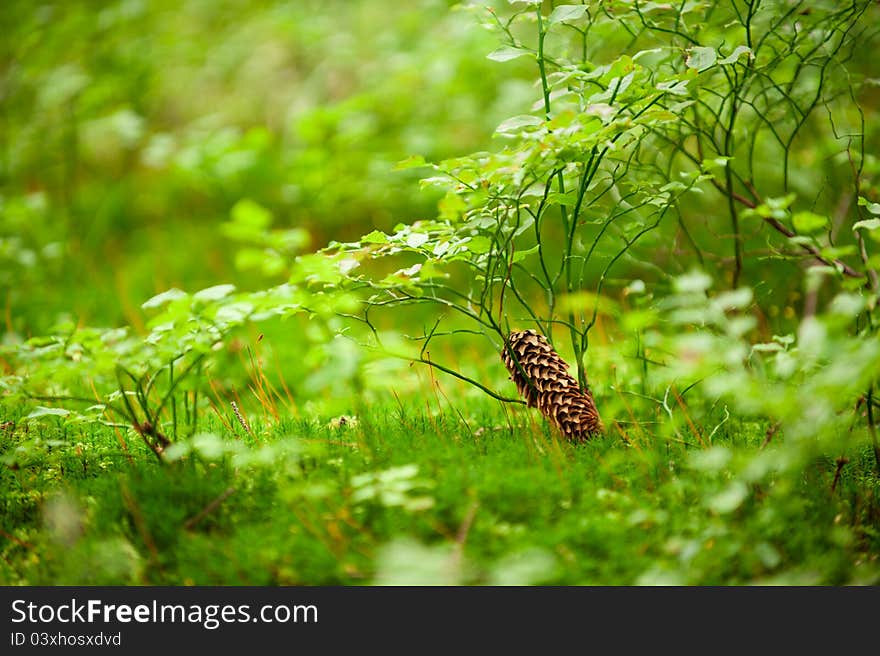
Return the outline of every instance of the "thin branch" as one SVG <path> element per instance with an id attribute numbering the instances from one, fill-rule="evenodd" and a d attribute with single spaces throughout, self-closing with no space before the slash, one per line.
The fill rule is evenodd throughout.
<path id="1" fill-rule="evenodd" d="M 448 367 L 439 364 L 430 359 L 429 353 L 427 357 L 414 358 L 401 356 L 404 360 L 426 364 L 441 371 L 472 385 L 480 389 L 493 398 L 504 403 L 511 403 L 525 405 L 525 402 L 520 399 L 506 397 L 497 393 L 475 380 Z"/>
<path id="2" fill-rule="evenodd" d="M 210 502 L 207 506 L 194 516 L 187 520 L 183 525 L 186 530 L 190 530 L 192 529 L 214 511 L 229 497 L 236 492 L 235 486 L 231 486 Z"/>

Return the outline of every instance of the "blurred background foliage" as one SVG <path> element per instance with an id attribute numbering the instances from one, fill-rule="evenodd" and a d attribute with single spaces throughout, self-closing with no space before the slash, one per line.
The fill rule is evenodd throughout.
<path id="1" fill-rule="evenodd" d="M 274 229 L 305 229 L 295 246 L 321 245 L 334 238 L 356 238 L 375 227 L 388 229 L 399 220 L 432 213 L 437 197 L 419 190 L 416 173 L 393 171 L 394 163 L 416 152 L 434 160 L 486 147 L 496 125 L 532 92 L 527 79 L 484 58 L 496 41 L 467 11 L 450 11 L 450 3 L 428 0 L 415 3 L 335 2 L 175 2 L 127 0 L 123 2 L 5 2 L 0 10 L 0 27 L 6 35 L 0 44 L 0 194 L 0 253 L 8 331 L 24 336 L 46 332 L 62 313 L 91 324 L 118 324 L 132 316 L 141 301 L 172 286 L 196 289 L 241 276 L 234 268 L 236 245 L 227 240 L 221 227 L 238 201 L 251 200 L 269 211 Z"/>
<path id="2" fill-rule="evenodd" d="M 441 190 L 419 188 L 420 170 L 395 170 L 394 163 L 415 154 L 433 162 L 498 146 L 493 130 L 508 116 L 524 113 L 540 100 L 533 62 L 521 57 L 500 63 L 486 58 L 502 41 L 483 7 L 427 0 L 411 3 L 335 2 L 129 2 L 5 2 L 0 15 L 5 37 L 0 45 L 0 253 L 6 340 L 46 333 L 62 316 L 91 325 L 143 325 L 140 302 L 172 286 L 193 290 L 234 279 L 240 288 L 257 287 L 268 277 L 283 281 L 292 254 L 436 214 Z M 846 53 L 846 75 L 859 81 L 860 116 L 847 96 L 830 96 L 816 114 L 833 113 L 836 135 L 822 118 L 811 117 L 791 149 L 791 185 L 774 182 L 782 154 L 771 137 L 758 141 L 755 178 L 774 183 L 767 196 L 796 192 L 812 212 L 833 217 L 836 236 L 851 204 L 846 140 L 864 124 L 875 125 L 879 91 L 868 48 Z M 697 261 L 689 244 L 698 244 L 699 265 L 729 279 L 731 268 L 716 246 L 733 241 L 724 218 L 724 198 L 690 193 L 677 221 L 668 221 L 644 240 L 638 257 L 626 256 L 614 273 L 622 290 L 633 276 L 662 278 L 662 272 L 683 273 Z M 802 287 L 756 221 L 742 222 L 747 272 L 770 318 L 792 327 L 804 298 Z M 590 60 L 610 61 L 624 51 L 662 45 L 668 33 L 611 28 L 592 41 Z M 863 190 L 869 192 L 879 169 L 876 131 L 866 131 Z M 266 212 L 254 233 L 222 225 L 254 203 Z M 572 46 L 557 38 L 547 47 L 570 52 Z M 629 3 L 609 3 L 611 13 L 629 8 Z M 783 128 L 787 115 L 766 117 Z M 275 233 L 271 244 L 261 232 L 269 225 Z M 700 16 L 698 2 L 683 15 Z"/>

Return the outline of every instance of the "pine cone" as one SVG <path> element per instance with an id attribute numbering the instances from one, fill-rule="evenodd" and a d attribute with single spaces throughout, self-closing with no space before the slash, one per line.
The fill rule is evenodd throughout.
<path id="1" fill-rule="evenodd" d="M 535 407 L 569 439 L 583 441 L 603 429 L 589 386 L 582 391 L 576 379 L 568 373 L 569 366 L 553 349 L 545 337 L 533 330 L 510 333 L 502 358 L 519 392 L 529 407 Z"/>

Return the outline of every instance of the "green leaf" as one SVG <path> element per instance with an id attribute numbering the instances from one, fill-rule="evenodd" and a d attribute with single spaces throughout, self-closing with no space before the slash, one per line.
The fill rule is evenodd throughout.
<path id="1" fill-rule="evenodd" d="M 418 275 L 422 268 L 422 263 L 417 263 L 407 268 L 400 269 L 393 274 L 393 276 L 397 276 L 412 277 Z"/>
<path id="2" fill-rule="evenodd" d="M 778 566 L 782 561 L 782 557 L 776 549 L 771 544 L 762 541 L 755 545 L 754 549 L 754 553 L 758 556 L 765 568 L 772 569 Z"/>
<path id="3" fill-rule="evenodd" d="M 624 295 L 635 295 L 644 294 L 646 291 L 646 286 L 643 280 L 639 279 L 634 279 L 624 290 Z"/>
<path id="4" fill-rule="evenodd" d="M 701 46 L 696 46 L 689 49 L 686 61 L 686 67 L 701 71 L 705 70 L 713 66 L 716 62 L 717 58 L 717 54 L 714 48 Z"/>
<path id="5" fill-rule="evenodd" d="M 550 193 L 547 197 L 547 203 L 572 207 L 576 204 L 578 195 L 576 191 L 571 191 L 564 194 L 557 192 Z"/>
<path id="6" fill-rule="evenodd" d="M 202 433 L 195 435 L 192 439 L 192 446 L 197 453 L 203 458 L 207 460 L 217 460 L 221 458 L 227 450 L 227 445 L 222 438 L 214 434 Z"/>
<path id="7" fill-rule="evenodd" d="M 353 258 L 347 258 L 339 261 L 338 266 L 339 270 L 342 275 L 347 276 L 353 271 L 360 266 L 360 262 Z"/>
<path id="8" fill-rule="evenodd" d="M 873 231 L 880 228 L 880 219 L 869 219 L 856 222 L 853 226 L 853 231 L 863 228 L 870 231 Z"/>
<path id="9" fill-rule="evenodd" d="M 733 290 L 720 293 L 712 299 L 714 305 L 724 310 L 739 309 L 744 309 L 750 305 L 753 299 L 753 293 L 750 288 L 744 287 Z"/>
<path id="10" fill-rule="evenodd" d="M 487 253 L 491 250 L 492 244 L 491 240 L 487 237 L 477 236 L 472 238 L 467 242 L 466 247 L 470 252 L 477 254 L 483 254 Z"/>
<path id="11" fill-rule="evenodd" d="M 543 121 L 538 117 L 530 115 L 519 115 L 510 118 L 504 121 L 497 127 L 495 132 L 503 134 L 514 132 L 525 127 L 531 127 L 541 125 Z"/>
<path id="12" fill-rule="evenodd" d="M 254 201 L 249 199 L 242 199 L 235 204 L 231 211 L 231 217 L 234 222 L 242 224 L 252 228 L 262 230 L 268 228 L 271 224 L 273 220 L 272 213 L 268 210 Z"/>
<path id="13" fill-rule="evenodd" d="M 526 50 L 509 46 L 504 46 L 496 49 L 487 56 L 488 59 L 499 62 L 506 62 L 531 53 Z"/>
<path id="14" fill-rule="evenodd" d="M 56 408 L 37 406 L 34 410 L 25 417 L 25 419 L 29 419 L 47 416 L 66 416 L 70 414 L 70 411 L 62 408 Z"/>
<path id="15" fill-rule="evenodd" d="M 460 195 L 450 191 L 446 193 L 444 197 L 438 202 L 439 218 L 443 220 L 456 221 L 460 218 L 467 208 L 466 202 Z"/>
<path id="16" fill-rule="evenodd" d="M 251 314 L 254 312 L 254 305 L 248 302 L 238 302 L 226 305 L 222 305 L 217 311 L 214 317 L 215 321 L 226 325 L 241 324 Z"/>
<path id="17" fill-rule="evenodd" d="M 163 454 L 166 461 L 173 462 L 180 460 L 186 456 L 191 452 L 192 448 L 190 444 L 185 442 L 175 442 L 168 447 Z"/>
<path id="18" fill-rule="evenodd" d="M 290 280 L 292 284 L 303 282 L 315 284 L 337 285 L 343 280 L 343 275 L 340 270 L 338 260 L 321 253 L 314 253 L 296 257 Z"/>
<path id="19" fill-rule="evenodd" d="M 636 53 L 632 56 L 632 61 L 637 61 L 644 57 L 649 57 L 653 55 L 658 55 L 663 53 L 665 49 L 657 47 L 659 48 L 654 48 L 640 51 Z"/>
<path id="20" fill-rule="evenodd" d="M 758 352 L 776 352 L 783 351 L 784 347 L 780 344 L 770 342 L 772 343 L 760 343 L 752 345 L 752 350 Z"/>
<path id="21" fill-rule="evenodd" d="M 418 155 L 414 155 L 400 161 L 395 165 L 394 170 L 403 170 L 430 166 L 422 156 Z"/>
<path id="22" fill-rule="evenodd" d="M 678 181 L 672 181 L 662 186 L 659 190 L 661 192 L 678 192 L 683 191 L 687 189 L 687 185 L 682 182 Z"/>
<path id="23" fill-rule="evenodd" d="M 585 16 L 588 8 L 586 5 L 559 5 L 553 10 L 548 19 L 548 24 L 555 24 L 570 21 L 575 21 Z"/>
<path id="24" fill-rule="evenodd" d="M 733 158 L 725 156 L 715 157 L 717 158 L 706 159 L 701 162 L 701 171 L 707 172 L 718 169 L 722 169 L 728 166 L 728 162 Z"/>
<path id="25" fill-rule="evenodd" d="M 514 263 L 520 262 L 527 257 L 538 252 L 540 245 L 536 244 L 536 245 L 528 249 L 524 250 L 519 250 L 514 252 L 511 261 Z"/>
<path id="26" fill-rule="evenodd" d="M 749 47 L 740 45 L 736 47 L 732 53 L 728 56 L 722 59 L 718 60 L 718 64 L 727 65 L 732 64 L 738 61 L 738 60 L 742 55 L 748 53 L 751 57 L 751 50 Z"/>
<path id="27" fill-rule="evenodd" d="M 144 302 L 141 306 L 144 309 L 158 308 L 165 304 L 178 299 L 188 297 L 187 293 L 177 288 L 172 288 L 154 296 Z"/>
<path id="28" fill-rule="evenodd" d="M 196 292 L 193 296 L 194 300 L 204 301 L 202 302 L 219 300 L 227 296 L 237 288 L 231 284 L 222 284 L 209 287 Z"/>
<path id="29" fill-rule="evenodd" d="M 687 87 L 689 80 L 676 80 L 674 79 L 659 83 L 656 86 L 657 89 L 675 95 L 687 95 L 688 92 Z"/>
<path id="30" fill-rule="evenodd" d="M 426 261 L 419 270 L 419 278 L 424 280 L 447 277 L 447 276 L 433 261 Z"/>
<path id="31" fill-rule="evenodd" d="M 657 312 L 651 310 L 630 310 L 622 314 L 622 324 L 625 329 L 629 331 L 636 332 L 650 326 L 655 326 L 658 318 Z"/>
<path id="32" fill-rule="evenodd" d="M 867 211 L 875 215 L 880 215 L 880 203 L 874 203 L 869 201 L 865 198 L 860 196 L 858 200 L 859 207 L 860 206 L 866 207 Z"/>
<path id="33" fill-rule="evenodd" d="M 726 514 L 734 511 L 744 502 L 748 495 L 748 489 L 745 484 L 739 481 L 734 481 L 725 489 L 707 500 L 707 504 L 710 509 L 720 514 Z"/>
<path id="34" fill-rule="evenodd" d="M 617 110 L 612 106 L 606 103 L 593 103 L 585 108 L 584 113 L 591 116 L 596 116 L 605 124 L 615 117 Z M 622 91 L 622 89 L 618 88 L 618 92 Z"/>
<path id="35" fill-rule="evenodd" d="M 796 194 L 791 193 L 781 197 L 775 197 L 767 198 L 766 201 L 767 206 L 772 210 L 788 208 L 796 199 Z"/>
<path id="36" fill-rule="evenodd" d="M 850 244 L 842 246 L 829 246 L 821 248 L 820 252 L 823 257 L 830 259 L 836 259 L 854 255 L 857 251 L 855 245 Z"/>
<path id="37" fill-rule="evenodd" d="M 832 301 L 829 307 L 830 312 L 843 316 L 854 318 L 865 309 L 866 302 L 866 298 L 860 294 L 848 293 L 844 292 L 837 295 Z"/>
<path id="38" fill-rule="evenodd" d="M 712 278 L 703 271 L 695 270 L 680 276 L 674 279 L 673 284 L 674 288 L 677 293 L 694 293 L 703 292 L 712 285 Z"/>
<path id="39" fill-rule="evenodd" d="M 792 218 L 793 224 L 797 232 L 802 233 L 810 233 L 818 231 L 826 227 L 829 221 L 827 217 L 819 215 L 808 211 L 795 213 Z"/>
<path id="40" fill-rule="evenodd" d="M 412 233 L 406 237 L 406 245 L 411 248 L 418 248 L 422 246 L 429 241 L 429 235 L 422 233 Z"/>
<path id="41" fill-rule="evenodd" d="M 284 271 L 286 262 L 284 258 L 280 257 L 276 252 L 270 250 L 264 249 L 245 248 L 237 252 L 235 256 L 235 264 L 236 268 L 243 271 L 252 270 L 257 270 L 261 271 L 266 275 L 276 275 Z"/>
<path id="42" fill-rule="evenodd" d="M 369 244 L 388 244 L 388 239 L 387 235 L 383 232 L 378 230 L 374 230 L 361 238 L 359 242 Z"/>
<path id="43" fill-rule="evenodd" d="M 719 446 L 714 446 L 708 449 L 695 451 L 691 453 L 688 459 L 689 465 L 698 471 L 711 472 L 718 472 L 724 469 L 731 462 L 733 455 L 730 449 Z"/>

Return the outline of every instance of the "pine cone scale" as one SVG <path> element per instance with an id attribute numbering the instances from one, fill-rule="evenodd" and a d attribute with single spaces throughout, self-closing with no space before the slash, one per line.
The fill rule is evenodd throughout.
<path id="1" fill-rule="evenodd" d="M 528 407 L 535 407 L 570 440 L 585 440 L 604 429 L 589 388 L 581 389 L 577 381 L 568 371 L 568 365 L 553 349 L 545 337 L 532 330 L 511 333 L 506 342 L 502 358 L 521 397 L 525 400 Z"/>

